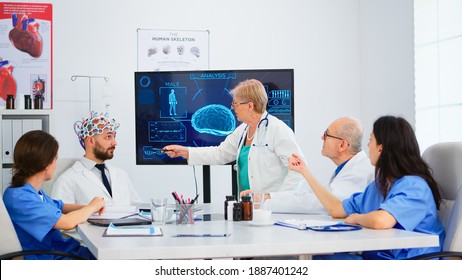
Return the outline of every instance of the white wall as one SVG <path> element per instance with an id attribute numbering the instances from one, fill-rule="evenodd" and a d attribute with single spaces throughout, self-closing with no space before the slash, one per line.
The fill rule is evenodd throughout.
<path id="1" fill-rule="evenodd" d="M 361 105 L 361 118 L 369 134 L 374 120 L 378 117 L 386 114 L 399 115 L 405 118 L 413 125 L 415 124 L 415 94 L 414 71 L 414 33 L 413 0 L 361 0 L 360 4 L 360 29 L 361 91 L 360 99 Z"/>
<path id="2" fill-rule="evenodd" d="M 109 76 L 113 99 L 109 112 L 122 124 L 117 137 L 119 143 L 113 163 L 127 170 L 141 195 L 147 199 L 153 196 L 167 196 L 174 189 L 186 194 L 194 194 L 193 168 L 184 166 L 135 166 L 134 114 L 134 72 L 136 68 L 136 28 L 182 30 L 210 30 L 210 69 L 295 68 L 296 136 L 314 172 L 322 182 L 327 181 L 334 167 L 333 163 L 320 155 L 322 133 L 335 118 L 347 115 L 359 118 L 368 129 L 376 117 L 382 113 L 402 113 L 413 122 L 414 110 L 413 83 L 412 0 L 406 0 L 251 0 L 235 0 L 231 2 L 207 0 L 172 0 L 168 1 L 148 0 L 131 1 L 124 5 L 119 1 L 102 0 L 44 1 L 34 0 L 38 2 L 53 3 L 54 53 L 54 134 L 60 143 L 60 157 L 75 157 L 83 154 L 72 129 L 73 123 L 88 113 L 88 82 L 84 80 L 70 81 L 71 75 L 86 75 Z M 212 167 L 212 201 L 221 202 L 231 191 L 230 166 Z M 102 95 L 103 81 L 94 81 L 93 95 Z M 196 168 L 200 189 L 202 183 L 201 168 Z"/>

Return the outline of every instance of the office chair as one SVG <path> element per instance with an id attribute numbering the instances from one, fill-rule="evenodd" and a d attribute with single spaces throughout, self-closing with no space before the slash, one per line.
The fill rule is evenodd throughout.
<path id="1" fill-rule="evenodd" d="M 4 204 L 3 199 L 0 199 L 0 260 L 22 259 L 25 255 L 33 255 L 42 254 L 60 256 L 73 259 L 80 260 L 85 260 L 82 257 L 66 252 L 50 250 L 22 250 L 21 246 L 12 222 Z"/>
<path id="2" fill-rule="evenodd" d="M 444 204 L 442 204 L 438 213 L 441 222 L 445 230 L 446 235 L 441 252 L 431 253 L 413 257 L 412 259 L 455 258 L 462 259 L 462 142 L 449 142 L 445 143 L 439 143 L 429 147 L 423 154 L 423 158 L 429 165 L 432 170 L 432 174 L 439 185 Z"/>

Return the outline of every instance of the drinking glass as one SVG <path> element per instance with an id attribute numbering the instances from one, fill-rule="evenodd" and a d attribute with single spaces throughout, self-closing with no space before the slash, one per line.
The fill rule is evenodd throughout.
<path id="1" fill-rule="evenodd" d="M 152 198 L 151 201 L 151 214 L 153 224 L 162 225 L 166 223 L 167 202 L 167 198 Z"/>

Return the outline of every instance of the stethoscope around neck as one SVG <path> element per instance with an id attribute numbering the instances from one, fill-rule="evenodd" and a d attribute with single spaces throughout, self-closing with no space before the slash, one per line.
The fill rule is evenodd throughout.
<path id="1" fill-rule="evenodd" d="M 253 141 L 251 145 L 253 147 L 267 147 L 268 145 L 267 143 L 265 144 L 262 143 L 266 141 L 264 141 L 262 142 L 263 139 L 266 140 L 266 134 L 269 122 L 268 115 L 269 117 L 269 113 L 266 113 L 265 117 L 258 122 L 257 128 L 255 133 L 259 133 L 258 138 L 257 136 L 258 141 L 259 142 L 255 144 Z M 248 126 L 249 128 L 248 124 L 247 126 L 244 130 L 239 142 L 238 147 L 240 147 L 242 140 L 247 136 L 245 136 L 248 130 Z M 261 131 L 260 128 L 263 124 L 264 132 L 263 138 L 260 132 Z"/>

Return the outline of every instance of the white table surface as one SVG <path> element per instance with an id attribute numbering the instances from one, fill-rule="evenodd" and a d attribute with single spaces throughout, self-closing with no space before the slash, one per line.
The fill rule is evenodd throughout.
<path id="1" fill-rule="evenodd" d="M 182 225 L 170 224 L 162 225 L 163 236 L 149 237 L 102 237 L 105 228 L 84 223 L 78 226 L 77 230 L 85 244 L 98 259 L 195 259 L 279 256 L 292 255 L 307 256 L 317 254 L 343 252 L 438 246 L 438 236 L 393 229 L 383 230 L 373 230 L 364 228 L 358 231 L 342 232 L 317 232 L 309 230 L 299 230 L 278 226 L 254 226 L 246 221 L 235 222 L 223 220 L 222 215 L 215 214 L 211 217 L 218 217 L 222 220 L 198 221 L 191 225 Z M 331 220 L 328 216 L 319 215 L 273 214 L 273 221 L 288 219 L 308 219 Z M 232 234 L 228 237 L 172 237 L 176 234 L 226 234 Z M 205 212 L 217 213 L 217 206 L 212 210 L 203 208 Z M 339 220 L 332 220 L 333 223 Z"/>

